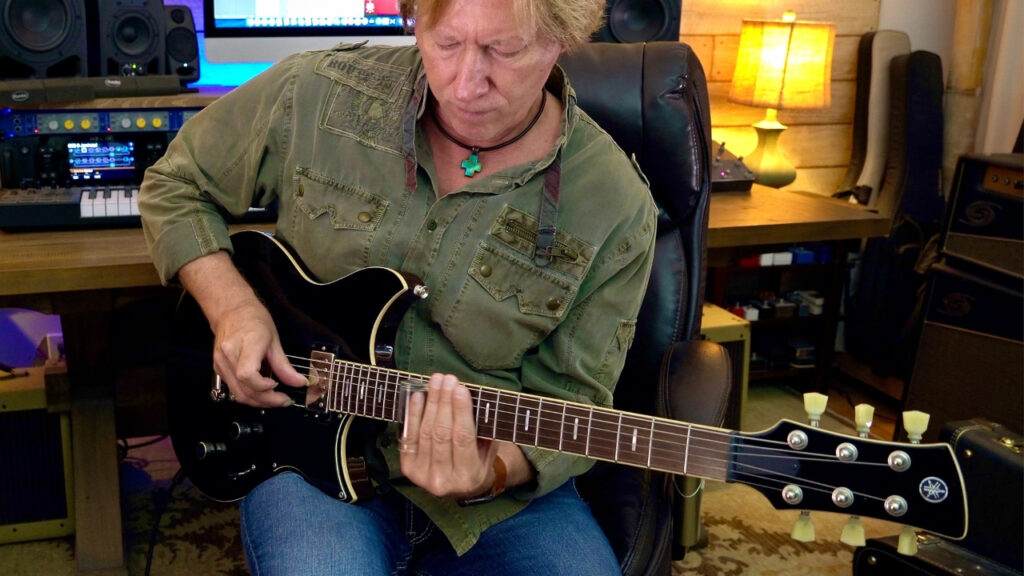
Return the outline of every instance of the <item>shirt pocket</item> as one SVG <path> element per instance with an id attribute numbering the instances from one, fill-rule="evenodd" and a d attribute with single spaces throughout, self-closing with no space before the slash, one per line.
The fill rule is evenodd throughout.
<path id="1" fill-rule="evenodd" d="M 403 119 L 407 98 L 403 98 L 403 92 L 410 91 L 410 68 L 364 59 L 355 51 L 342 51 L 334 53 L 320 61 L 316 68 L 316 72 L 333 80 L 331 92 L 321 111 L 319 123 L 320 129 L 353 139 L 371 148 L 395 154 L 402 154 L 404 138 L 404 128 Z"/>
<path id="2" fill-rule="evenodd" d="M 333 263 L 342 262 L 359 267 L 369 266 L 370 247 L 390 204 L 387 199 L 368 191 L 345 185 L 331 178 L 305 168 L 298 168 L 293 178 L 293 209 L 292 220 L 294 245 L 315 273 L 328 280 L 334 280 L 338 271 L 329 270 L 317 271 L 316 266 L 329 266 Z"/>
<path id="3" fill-rule="evenodd" d="M 460 355 L 475 368 L 482 370 L 517 368 L 527 350 L 535 347 L 559 325 L 578 291 L 578 283 L 545 271 L 505 249 L 481 241 L 470 266 L 468 274 L 450 310 L 439 321 L 445 334 Z"/>

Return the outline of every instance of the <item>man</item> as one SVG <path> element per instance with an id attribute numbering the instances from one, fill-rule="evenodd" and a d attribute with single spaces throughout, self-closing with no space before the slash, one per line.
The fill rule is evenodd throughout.
<path id="1" fill-rule="evenodd" d="M 416 48 L 349 47 L 294 56 L 210 106 L 185 125 L 163 159 L 147 173 L 140 200 L 146 233 L 163 280 L 179 279 L 200 304 L 215 334 L 214 367 L 238 402 L 272 408 L 288 402 L 276 385 L 303 386 L 306 379 L 288 363 L 269 313 L 229 260 L 230 243 L 220 209 L 239 214 L 255 203 L 280 202 L 276 233 L 320 280 L 330 281 L 367 265 L 384 265 L 417 275 L 431 287 L 431 297 L 410 309 L 399 328 L 395 358 L 400 369 L 431 376 L 428 392 L 412 395 L 406 430 L 381 433 L 367 453 L 379 497 L 352 505 L 332 499 L 293 474 L 279 474 L 257 487 L 241 504 L 243 540 L 253 573 L 416 574 L 618 574 L 618 566 L 607 542 L 570 480 L 591 465 L 586 459 L 476 437 L 472 402 L 459 377 L 480 385 L 538 393 L 607 407 L 629 343 L 652 261 L 656 211 L 642 176 L 606 134 L 575 106 L 575 97 L 555 62 L 561 53 L 583 42 L 599 27 L 604 0 L 438 0 L 401 3 L 404 17 L 415 17 Z M 265 362 L 274 378 L 259 373 Z"/>

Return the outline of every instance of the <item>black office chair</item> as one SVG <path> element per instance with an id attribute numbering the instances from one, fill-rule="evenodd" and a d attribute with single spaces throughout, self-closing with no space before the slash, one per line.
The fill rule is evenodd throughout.
<path id="1" fill-rule="evenodd" d="M 560 60 L 577 94 L 579 106 L 600 124 L 629 155 L 634 155 L 648 179 L 660 211 L 655 259 L 649 286 L 638 319 L 635 339 L 615 394 L 615 408 L 707 425 L 722 426 L 729 400 L 731 373 L 727 353 L 721 346 L 699 339 L 706 269 L 706 238 L 710 184 L 710 117 L 705 76 L 701 65 L 687 44 L 671 42 L 623 44 L 591 43 Z M 674 505 L 673 475 L 601 462 L 579 480 L 578 486 L 610 540 L 626 576 L 670 574 L 672 558 L 681 556 L 680 537 L 673 535 L 673 509 L 678 532 L 681 512 L 692 515 L 699 499 L 687 500 L 683 506 Z"/>

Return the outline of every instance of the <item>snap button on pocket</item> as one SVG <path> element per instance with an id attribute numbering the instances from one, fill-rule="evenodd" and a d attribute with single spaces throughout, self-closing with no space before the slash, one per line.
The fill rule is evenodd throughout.
<path id="1" fill-rule="evenodd" d="M 367 223 L 371 221 L 372 217 L 371 213 L 365 212 L 360 212 L 358 215 L 358 220 L 363 223 Z"/>
<path id="2" fill-rule="evenodd" d="M 546 306 L 549 310 L 553 311 L 558 310 L 561 306 L 561 300 L 556 298 L 552 298 L 547 301 Z"/>
<path id="3" fill-rule="evenodd" d="M 432 220 L 428 222 L 426 226 L 428 231 L 432 232 L 436 230 L 438 225 L 436 221 L 437 220 Z"/>
<path id="4" fill-rule="evenodd" d="M 480 272 L 481 276 L 485 277 L 490 277 L 492 274 L 492 269 L 490 265 L 485 264 L 480 267 Z"/>

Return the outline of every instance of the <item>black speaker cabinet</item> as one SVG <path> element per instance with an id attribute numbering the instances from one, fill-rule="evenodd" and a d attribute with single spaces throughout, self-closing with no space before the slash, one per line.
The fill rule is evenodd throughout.
<path id="1" fill-rule="evenodd" d="M 947 254 L 988 266 L 1010 274 L 1024 275 L 1024 154 L 1001 154 L 997 155 L 962 156 L 958 162 L 950 195 L 948 212 L 943 231 L 942 250 Z"/>
<path id="2" fill-rule="evenodd" d="M 88 76 L 88 43 L 84 0 L 0 0 L 0 76 L 0 80 L 9 79 L 43 78 Z"/>
<path id="3" fill-rule="evenodd" d="M 905 401 L 905 408 L 920 410 L 931 414 L 931 422 L 925 440 L 934 441 L 943 423 L 982 416 L 1019 432 L 1024 428 L 1024 291 L 1024 279 L 965 261 L 949 258 L 932 267 L 930 292 L 921 336 Z"/>
<path id="4" fill-rule="evenodd" d="M 594 37 L 594 41 L 624 43 L 658 41 L 678 41 L 680 32 L 681 0 L 607 0 L 605 25 Z"/>
<path id="5" fill-rule="evenodd" d="M 165 74 L 166 17 L 163 4 L 160 0 L 98 0 L 97 21 L 98 28 L 95 35 L 97 57 L 94 76 L 136 76 Z"/>
<path id="6" fill-rule="evenodd" d="M 165 46 L 167 63 L 166 70 L 167 74 L 178 76 L 182 86 L 198 80 L 200 76 L 198 44 L 192 12 L 188 6 L 178 5 L 165 5 L 167 34 Z"/>
<path id="7" fill-rule="evenodd" d="M 65 536 L 74 532 L 73 490 L 69 416 L 66 412 L 47 411 L 42 368 L 30 370 L 28 375 L 0 380 L 0 544 Z"/>

